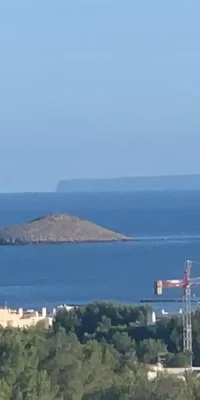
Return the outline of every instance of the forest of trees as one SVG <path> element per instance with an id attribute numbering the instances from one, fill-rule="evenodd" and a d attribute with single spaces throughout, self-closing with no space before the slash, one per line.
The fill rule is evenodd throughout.
<path id="1" fill-rule="evenodd" d="M 160 376 L 151 382 L 147 380 L 147 364 L 155 364 L 161 356 L 164 364 L 170 366 L 188 366 L 189 355 L 182 354 L 182 323 L 180 318 L 165 318 L 153 326 L 147 326 L 147 315 L 150 310 L 146 307 L 123 306 L 110 303 L 93 303 L 86 306 L 69 310 L 61 309 L 57 314 L 52 328 L 46 331 L 41 323 L 36 327 L 22 330 L 12 328 L 0 329 L 0 400 L 200 400 L 200 379 L 193 377 L 189 374 L 185 376 L 185 381 L 167 376 Z M 200 341 L 199 312 L 197 311 L 193 319 L 193 328 L 194 364 L 200 365 Z"/>

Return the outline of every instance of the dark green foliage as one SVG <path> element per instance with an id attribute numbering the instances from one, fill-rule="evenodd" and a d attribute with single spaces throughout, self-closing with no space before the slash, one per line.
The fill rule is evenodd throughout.
<path id="1" fill-rule="evenodd" d="M 131 349 L 135 349 L 135 341 L 133 342 L 130 336 L 129 337 L 127 332 L 118 332 L 113 335 L 113 343 L 115 348 L 121 353 L 128 353 Z"/>
<path id="2" fill-rule="evenodd" d="M 107 333 L 113 327 L 115 332 L 116 326 L 120 330 L 129 330 L 131 327 L 146 324 L 149 308 L 142 306 L 140 307 L 119 305 L 107 302 L 95 302 L 82 307 L 78 307 L 73 310 L 68 311 L 64 309 L 60 310 L 56 318 L 54 325 L 54 330 L 57 331 L 61 325 L 68 332 L 75 332 L 81 342 L 84 341 L 85 334 L 92 335 L 100 333 Z"/>
<path id="3" fill-rule="evenodd" d="M 146 326 L 148 309 L 144 307 L 122 306 L 109 303 L 96 303 L 69 311 L 64 310 L 59 312 L 54 322 L 54 330 L 45 331 L 41 325 L 27 330 L 10 329 L 0 329 L 0 400 L 200 400 L 200 380 L 187 375 L 185 382 L 166 376 L 161 376 L 151 382 L 147 378 L 147 364 L 154 364 L 161 360 L 165 365 L 181 367 L 188 365 L 190 355 L 182 354 L 182 333 L 181 320 L 177 318 L 163 320 L 153 327 Z M 194 339 L 194 357 L 196 363 L 200 357 L 200 333 L 199 312 L 193 317 Z"/>
<path id="4" fill-rule="evenodd" d="M 146 364 L 156 364 L 159 360 L 159 355 L 165 353 L 163 354 L 167 353 L 167 347 L 159 340 L 151 339 L 147 339 L 137 344 L 137 353 L 138 359 Z"/>

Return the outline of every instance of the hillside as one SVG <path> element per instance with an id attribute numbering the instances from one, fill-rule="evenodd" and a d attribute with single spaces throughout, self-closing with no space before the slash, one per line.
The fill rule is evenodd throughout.
<path id="1" fill-rule="evenodd" d="M 79 242 L 96 242 L 119 241 L 132 240 L 127 237 L 118 233 L 113 232 L 96 224 L 78 218 L 73 216 L 62 214 L 54 214 L 39 218 L 24 224 L 0 229 L 0 245 L 23 244 L 52 243 Z"/>
<path id="2" fill-rule="evenodd" d="M 200 175 L 174 175 L 174 176 L 132 177 L 113 178 L 105 179 L 79 179 L 63 180 L 58 183 L 56 191 L 59 192 L 80 192 L 103 191 L 135 191 L 148 190 L 146 191 L 155 190 L 200 190 Z"/>

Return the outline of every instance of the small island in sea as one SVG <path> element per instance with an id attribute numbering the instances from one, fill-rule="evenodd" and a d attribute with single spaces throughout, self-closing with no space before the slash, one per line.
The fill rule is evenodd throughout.
<path id="1" fill-rule="evenodd" d="M 40 244 L 44 243 L 49 244 L 57 243 L 90 242 L 106 242 L 125 241 L 129 241 L 133 239 L 122 234 L 114 232 L 108 229 L 85 220 L 82 220 L 74 216 L 63 214 L 52 214 L 38 218 L 24 224 L 2 228 L 0 228 L 0 245 L 15 245 L 36 244 Z"/>

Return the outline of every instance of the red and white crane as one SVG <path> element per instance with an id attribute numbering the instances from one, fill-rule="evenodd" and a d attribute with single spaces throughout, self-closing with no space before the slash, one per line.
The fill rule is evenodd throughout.
<path id="1" fill-rule="evenodd" d="M 183 288 L 183 352 L 189 352 L 192 356 L 192 318 L 191 295 L 191 290 L 192 286 L 200 284 L 200 277 L 194 278 L 191 277 L 191 273 L 192 261 L 187 260 L 185 264 L 184 275 L 183 279 L 173 280 L 166 280 L 164 281 L 160 280 L 155 282 L 154 285 L 155 290 L 155 294 L 162 295 L 163 289 L 170 288 Z"/>

